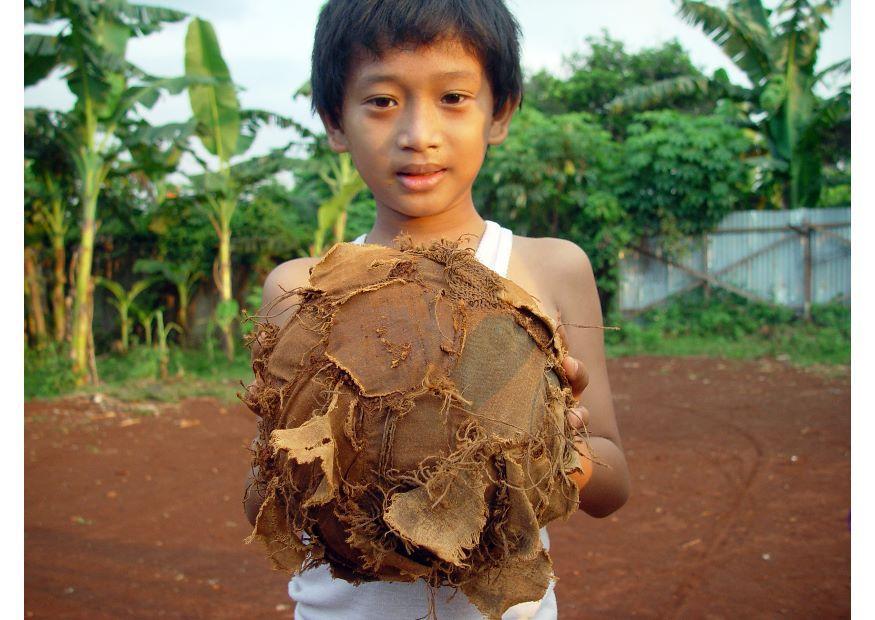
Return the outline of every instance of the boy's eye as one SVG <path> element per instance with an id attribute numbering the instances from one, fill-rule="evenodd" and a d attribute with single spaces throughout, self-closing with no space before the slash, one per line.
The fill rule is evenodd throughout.
<path id="1" fill-rule="evenodd" d="M 368 102 L 375 107 L 380 108 L 388 108 L 394 106 L 394 101 L 390 97 L 380 96 L 369 99 Z"/>
<path id="2" fill-rule="evenodd" d="M 452 105 L 456 105 L 462 103 L 466 99 L 465 95 L 458 93 L 448 93 L 442 97 L 442 102 L 448 104 Z"/>

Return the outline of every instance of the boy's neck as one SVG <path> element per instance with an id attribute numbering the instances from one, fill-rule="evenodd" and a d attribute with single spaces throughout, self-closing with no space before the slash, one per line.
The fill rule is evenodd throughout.
<path id="1" fill-rule="evenodd" d="M 366 237 L 365 242 L 392 247 L 393 240 L 398 234 L 407 233 L 415 244 L 423 244 L 443 238 L 454 241 L 461 240 L 460 247 L 477 249 L 486 228 L 485 220 L 477 213 L 472 204 L 469 209 L 457 209 L 422 217 L 409 217 L 390 209 L 377 208 L 377 216 L 373 227 Z M 460 239 L 461 235 L 468 235 Z"/>

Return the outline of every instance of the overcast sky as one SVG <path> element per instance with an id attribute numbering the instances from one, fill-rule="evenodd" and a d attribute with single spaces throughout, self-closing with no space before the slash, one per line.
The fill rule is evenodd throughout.
<path id="1" fill-rule="evenodd" d="M 240 96 L 243 107 L 266 109 L 287 115 L 315 128 L 318 122 L 310 115 L 308 100 L 293 100 L 291 94 L 309 78 L 309 61 L 313 35 L 321 0 L 167 0 L 163 2 L 145 2 L 176 8 L 209 20 L 216 29 L 223 54 L 235 82 L 245 89 Z M 726 68 L 734 82 L 746 83 L 745 78 L 705 35 L 676 16 L 675 4 L 670 0 L 508 0 L 508 4 L 520 23 L 523 31 L 523 65 L 528 73 L 543 68 L 561 72 L 563 55 L 583 49 L 585 38 L 605 30 L 614 38 L 623 41 L 629 51 L 655 46 L 676 37 L 688 51 L 694 63 L 709 74 L 719 67 Z M 150 73 L 169 76 L 182 75 L 186 22 L 167 26 L 158 34 L 131 40 L 128 58 Z M 850 0 L 844 0 L 829 19 L 830 27 L 823 38 L 818 65 L 824 67 L 850 56 Z M 74 99 L 65 86 L 56 76 L 24 91 L 25 105 L 69 109 Z M 185 95 L 162 99 L 146 117 L 154 124 L 182 120 L 191 116 L 188 100 Z M 293 138 L 292 132 L 269 128 L 262 131 L 248 155 L 254 155 L 286 143 Z"/>

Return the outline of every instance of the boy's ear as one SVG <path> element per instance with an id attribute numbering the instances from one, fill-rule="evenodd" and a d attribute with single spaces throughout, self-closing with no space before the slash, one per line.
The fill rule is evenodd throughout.
<path id="1" fill-rule="evenodd" d="M 341 153 L 348 151 L 348 144 L 344 133 L 340 126 L 334 124 L 325 114 L 320 112 L 319 115 L 326 130 L 329 146 L 334 152 Z"/>
<path id="2" fill-rule="evenodd" d="M 519 99 L 509 99 L 493 116 L 489 131 L 488 142 L 491 145 L 497 145 L 502 143 L 506 138 L 508 134 L 510 124 L 513 116 L 518 107 L 519 103 Z"/>

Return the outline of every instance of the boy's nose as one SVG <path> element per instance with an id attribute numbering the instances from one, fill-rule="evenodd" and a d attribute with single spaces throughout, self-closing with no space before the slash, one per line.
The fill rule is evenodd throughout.
<path id="1" fill-rule="evenodd" d="M 417 151 L 423 151 L 440 146 L 440 132 L 437 111 L 430 106 L 422 104 L 414 104 L 409 106 L 403 118 L 402 125 L 397 135 L 397 144 L 399 148 Z"/>

